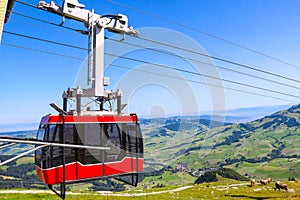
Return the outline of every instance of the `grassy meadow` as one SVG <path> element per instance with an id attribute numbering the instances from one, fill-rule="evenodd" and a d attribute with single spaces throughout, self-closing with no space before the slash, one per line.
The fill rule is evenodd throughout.
<path id="1" fill-rule="evenodd" d="M 219 181 L 212 183 L 205 183 L 197 185 L 189 185 L 189 188 L 179 191 L 173 190 L 181 186 L 170 186 L 159 188 L 153 188 L 149 189 L 145 188 L 135 188 L 130 191 L 126 191 L 117 193 L 100 194 L 96 192 L 84 192 L 80 193 L 76 192 L 67 195 L 66 199 L 79 200 L 112 199 L 112 200 L 153 199 L 161 199 L 159 200 L 169 199 L 238 199 L 300 199 L 300 182 L 285 182 L 289 187 L 289 191 L 278 191 L 273 189 L 275 183 L 274 181 L 265 186 L 258 184 L 252 187 L 250 187 L 248 182 L 244 182 L 227 179 L 218 177 Z M 54 200 L 59 199 L 56 195 L 44 192 L 33 194 L 26 194 L 26 191 L 22 190 L 15 190 L 15 193 L 11 193 L 7 194 L 0 190 L 1 199 L 10 200 L 15 200 L 19 199 L 28 200 L 36 199 L 43 200 Z"/>

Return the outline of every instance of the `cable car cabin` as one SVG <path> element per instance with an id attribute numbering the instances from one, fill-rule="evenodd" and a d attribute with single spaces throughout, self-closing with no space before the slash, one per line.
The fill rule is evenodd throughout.
<path id="1" fill-rule="evenodd" d="M 37 177 L 45 183 L 49 185 L 65 182 L 78 182 L 90 179 L 94 179 L 106 177 L 114 177 L 122 175 L 134 174 L 142 171 L 144 162 L 143 157 L 143 141 L 137 117 L 136 115 L 124 116 L 81 116 L 65 115 L 64 117 L 56 115 L 50 115 L 42 118 L 37 135 L 38 140 L 55 143 L 60 143 L 86 146 L 107 147 L 106 150 L 100 149 L 77 148 L 50 146 L 44 147 L 35 151 L 35 165 Z"/>

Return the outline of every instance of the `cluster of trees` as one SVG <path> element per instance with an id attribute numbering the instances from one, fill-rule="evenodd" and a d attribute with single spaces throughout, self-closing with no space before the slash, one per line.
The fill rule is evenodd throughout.
<path id="1" fill-rule="evenodd" d="M 107 179 L 99 181 L 94 181 L 92 182 L 93 186 L 89 188 L 90 190 L 97 191 L 121 191 L 125 190 L 125 186 L 122 184 L 116 182 L 110 179 Z"/>
<path id="2" fill-rule="evenodd" d="M 217 175 L 221 176 L 224 178 L 228 178 L 236 180 L 244 181 L 248 181 L 249 180 L 248 178 L 241 175 L 235 171 L 231 169 L 223 168 L 211 171 L 209 171 L 205 172 L 205 174 L 201 176 L 193 183 L 198 184 L 205 182 L 215 182 L 218 180 Z"/>
<path id="3" fill-rule="evenodd" d="M 198 184 L 206 182 L 216 182 L 218 180 L 216 174 L 217 174 L 216 171 L 208 171 L 206 172 L 205 173 L 205 174 L 201 176 L 197 179 L 195 179 L 197 180 L 193 183 Z"/>
<path id="4" fill-rule="evenodd" d="M 0 175 L 3 175 L 0 178 L 0 188 L 6 188 L 4 189 L 15 188 L 36 188 L 43 189 L 47 187 L 38 179 L 37 178 L 34 173 L 31 173 L 35 170 L 33 164 L 27 164 L 13 165 L 16 163 L 10 163 L 6 169 L 0 169 Z M 12 177 L 14 178 L 12 179 L 6 179 L 2 177 Z"/>
<path id="5" fill-rule="evenodd" d="M 275 158 L 300 158 L 300 155 L 292 154 L 294 155 L 282 155 L 280 151 L 276 150 L 272 150 L 272 152 L 266 156 L 262 157 L 254 158 L 247 158 L 243 156 L 242 156 L 235 158 L 228 158 L 223 161 L 225 162 L 219 163 L 220 168 L 221 167 L 228 165 L 232 165 L 231 164 L 243 162 L 256 163 L 268 162 L 274 159 Z"/>
<path id="6" fill-rule="evenodd" d="M 218 169 L 216 172 L 221 176 L 225 178 L 228 178 L 236 180 L 244 181 L 248 181 L 249 179 L 247 177 L 243 176 L 235 171 L 231 169 L 225 168 L 220 168 L 222 169 Z"/>

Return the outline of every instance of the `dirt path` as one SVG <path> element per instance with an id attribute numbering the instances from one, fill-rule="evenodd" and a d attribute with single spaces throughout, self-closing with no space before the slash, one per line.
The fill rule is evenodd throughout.
<path id="1" fill-rule="evenodd" d="M 230 187 L 236 187 L 240 186 L 249 185 L 249 183 L 241 183 L 237 184 L 231 184 L 227 185 L 215 186 L 211 188 L 217 188 Z"/>
<path id="2" fill-rule="evenodd" d="M 175 189 L 162 191 L 152 192 L 146 193 L 148 192 L 140 193 L 136 193 L 132 194 L 126 193 L 119 193 L 117 194 L 109 191 L 105 191 L 99 192 L 96 194 L 93 195 L 111 196 L 143 196 L 159 194 L 171 192 L 175 192 L 183 190 L 194 187 L 192 186 L 184 186 Z M 49 190 L 0 190 L 0 194 L 14 194 L 12 193 L 19 194 L 37 194 L 42 193 L 53 194 L 53 192 Z M 82 193 L 67 192 L 66 194 L 69 195 L 90 195 L 92 194 Z"/>
<path id="3" fill-rule="evenodd" d="M 0 190 L 0 194 L 39 194 L 41 193 L 54 194 L 52 191 L 48 190 Z M 84 195 L 84 193 L 80 193 L 66 192 L 67 195 Z"/>
<path id="4" fill-rule="evenodd" d="M 127 193 L 120 193 L 118 194 L 110 192 L 99 192 L 100 195 L 107 196 L 143 196 L 159 194 L 171 192 L 176 192 L 184 190 L 190 188 L 194 187 L 192 186 L 182 186 L 184 187 L 180 187 L 175 189 L 162 191 L 152 192 L 135 193 L 131 194 Z"/>

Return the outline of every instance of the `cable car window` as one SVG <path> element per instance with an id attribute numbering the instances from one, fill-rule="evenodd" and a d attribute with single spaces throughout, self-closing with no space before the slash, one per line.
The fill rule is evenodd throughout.
<path id="1" fill-rule="evenodd" d="M 54 167 L 58 166 L 62 164 L 62 152 L 61 147 L 53 146 L 52 149 L 52 167 Z M 54 142 L 58 142 L 59 144 L 60 140 L 60 131 L 61 125 L 56 125 L 55 131 L 52 139 Z"/>
<path id="2" fill-rule="evenodd" d="M 100 145 L 100 131 L 101 129 L 100 124 L 85 124 L 85 135 L 84 142 L 85 140 L 85 145 Z"/>
<path id="3" fill-rule="evenodd" d="M 45 132 L 45 129 L 44 128 L 41 128 L 38 130 L 37 137 L 38 140 L 43 140 Z"/>
<path id="4" fill-rule="evenodd" d="M 93 146 L 101 146 L 101 135 L 102 129 L 100 125 L 101 124 L 94 123 L 96 124 L 85 124 L 84 127 L 84 138 L 80 138 L 84 145 Z M 90 164 L 97 163 L 101 162 L 102 158 L 101 150 L 85 149 L 85 154 L 84 163 L 86 164 Z M 83 134 L 78 134 L 81 135 Z"/>
<path id="5" fill-rule="evenodd" d="M 52 167 L 53 165 L 53 151 L 55 147 L 51 146 L 46 148 L 47 149 L 46 153 L 47 167 Z M 47 141 L 52 142 L 54 137 L 57 125 L 53 125 L 53 124 L 48 126 L 48 136 Z"/>
<path id="6" fill-rule="evenodd" d="M 49 142 L 53 141 L 54 136 L 55 132 L 56 125 L 49 125 L 49 132 L 48 136 L 47 141 L 51 141 Z"/>
<path id="7" fill-rule="evenodd" d="M 55 142 L 60 142 L 60 125 L 57 125 L 56 128 L 54 135 L 52 140 Z"/>
<path id="8" fill-rule="evenodd" d="M 128 124 L 127 127 L 127 145 L 128 151 L 134 154 L 137 153 L 143 153 L 143 140 L 140 128 L 137 124 Z"/>
<path id="9" fill-rule="evenodd" d="M 50 167 L 51 167 L 51 148 L 48 146 L 41 148 L 41 168 L 44 169 Z M 45 141 L 49 141 L 49 127 L 48 125 L 45 129 L 44 137 L 43 140 Z"/>
<path id="10" fill-rule="evenodd" d="M 65 143 L 68 144 L 73 144 L 74 142 L 74 135 L 73 124 L 66 124 L 64 127 L 64 135 Z"/>
<path id="11" fill-rule="evenodd" d="M 132 153 L 136 153 L 137 139 L 137 128 L 135 124 L 131 125 L 133 124 L 128 124 L 127 127 L 127 147 L 128 151 Z"/>
<path id="12" fill-rule="evenodd" d="M 40 167 L 41 167 L 41 149 L 39 149 L 35 151 L 35 164 Z"/>
<path id="13" fill-rule="evenodd" d="M 116 124 L 109 124 L 107 130 L 109 136 L 109 140 L 113 145 L 120 147 L 121 141 L 120 143 L 121 138 L 121 135 L 119 126 Z"/>
<path id="14" fill-rule="evenodd" d="M 63 131 L 64 133 L 64 139 L 66 144 L 74 144 L 74 125 L 72 124 L 65 124 Z M 76 159 L 76 154 L 75 156 L 76 150 L 77 149 L 71 148 L 65 148 L 65 158 L 67 163 L 70 162 L 74 162 Z"/>
<path id="15" fill-rule="evenodd" d="M 44 136 L 43 140 L 46 141 L 48 141 L 49 130 L 48 126 L 45 130 Z"/>
<path id="16" fill-rule="evenodd" d="M 127 124 L 122 124 L 118 127 L 122 127 L 121 132 L 121 143 L 120 141 L 121 145 L 121 149 L 125 152 L 123 153 L 126 154 L 126 134 L 127 136 L 126 131 Z"/>
<path id="17" fill-rule="evenodd" d="M 35 152 L 35 164 L 40 167 L 41 167 L 42 155 L 42 151 L 41 149 L 37 149 Z M 44 128 L 40 128 L 38 131 L 37 135 L 37 139 L 39 140 L 43 140 L 45 132 L 45 129 Z"/>
<path id="18" fill-rule="evenodd" d="M 106 150 L 106 158 L 104 162 L 121 160 L 123 156 L 121 153 L 121 136 L 120 127 L 117 125 L 119 124 L 109 124 L 106 126 L 107 128 L 108 129 L 103 132 L 107 131 L 108 135 L 108 139 L 106 145 L 108 147 L 110 147 L 110 150 Z"/>
<path id="19" fill-rule="evenodd" d="M 136 153 L 139 153 L 139 157 L 143 157 L 144 150 L 143 147 L 143 140 L 142 133 L 140 127 L 140 126 L 135 127 L 137 128 L 138 146 L 137 144 L 138 152 Z"/>

